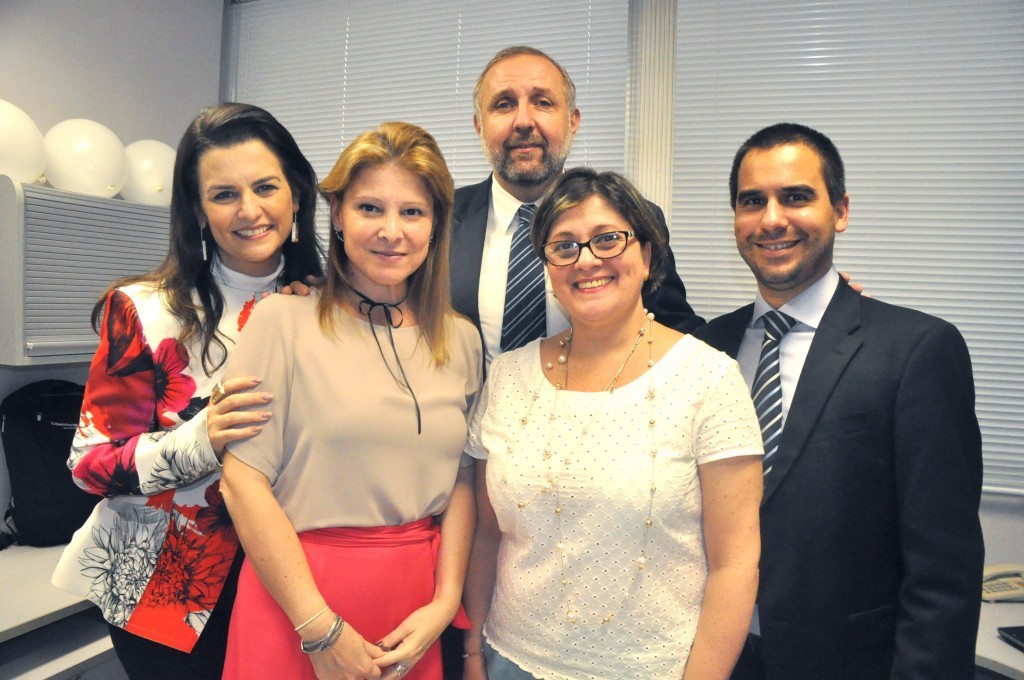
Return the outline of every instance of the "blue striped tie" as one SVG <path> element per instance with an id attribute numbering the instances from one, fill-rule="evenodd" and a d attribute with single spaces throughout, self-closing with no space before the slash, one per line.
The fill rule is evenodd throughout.
<path id="1" fill-rule="evenodd" d="M 796 320 L 776 310 L 770 310 L 762 316 L 764 324 L 764 336 L 759 361 L 751 390 L 751 394 L 761 429 L 764 448 L 764 477 L 767 478 L 774 464 L 773 456 L 778 451 L 783 427 L 783 418 L 779 347 L 781 339 L 795 324 Z"/>
<path id="2" fill-rule="evenodd" d="M 533 250 L 529 240 L 530 226 L 536 207 L 531 204 L 523 204 L 517 212 L 518 223 L 511 244 L 500 346 L 502 352 L 519 348 L 534 339 L 544 335 L 546 328 L 545 282 L 543 264 Z"/>

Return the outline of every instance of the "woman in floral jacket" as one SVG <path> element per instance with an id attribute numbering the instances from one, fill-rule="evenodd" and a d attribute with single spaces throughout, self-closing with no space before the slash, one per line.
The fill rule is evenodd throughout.
<path id="1" fill-rule="evenodd" d="M 209 402 L 229 354 L 255 303 L 282 283 L 322 275 L 320 245 L 314 229 L 317 176 L 289 133 L 267 112 L 255 106 L 228 103 L 204 111 L 190 125 L 178 147 L 172 191 L 169 254 L 155 271 L 116 282 L 94 309 L 93 322 L 99 321 L 100 344 L 92 362 L 79 425 L 68 463 L 76 483 L 85 490 L 105 497 L 65 551 L 52 580 L 56 586 L 82 595 L 99 606 L 110 627 L 114 648 L 131 678 L 220 678 L 240 553 L 238 540 L 220 496 L 220 458 L 226 443 L 258 433 L 269 412 L 231 412 L 239 406 L 266 403 L 272 396 L 261 392 L 234 395 L 214 407 Z M 256 377 L 240 379 L 235 387 L 258 385 Z"/>

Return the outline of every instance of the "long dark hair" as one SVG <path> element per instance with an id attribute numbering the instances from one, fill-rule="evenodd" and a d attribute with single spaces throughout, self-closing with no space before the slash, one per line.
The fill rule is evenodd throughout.
<path id="1" fill-rule="evenodd" d="M 214 253 L 217 247 L 210 229 L 201 229 L 198 167 L 201 156 L 210 149 L 230 147 L 252 140 L 262 141 L 279 160 L 297 205 L 298 242 L 285 241 L 282 250 L 285 262 L 281 282 L 302 281 L 308 275 L 322 276 L 323 248 L 315 231 L 315 214 L 317 199 L 317 180 L 315 172 L 289 132 L 266 110 L 249 104 L 224 103 L 202 111 L 189 125 L 178 146 L 174 169 L 170 215 L 170 240 L 168 252 L 161 264 L 147 274 L 126 277 L 112 284 L 95 305 L 92 315 L 93 327 L 97 330 L 107 295 L 115 288 L 135 283 L 151 283 L 163 293 L 170 311 L 182 324 L 180 341 L 186 344 L 200 339 L 202 365 L 207 374 L 220 367 L 227 358 L 227 349 L 218 329 L 224 308 L 224 299 L 211 274 L 212 258 L 204 260 L 202 239 L 206 241 L 206 251 Z M 212 355 L 211 346 L 221 349 L 216 360 Z"/>

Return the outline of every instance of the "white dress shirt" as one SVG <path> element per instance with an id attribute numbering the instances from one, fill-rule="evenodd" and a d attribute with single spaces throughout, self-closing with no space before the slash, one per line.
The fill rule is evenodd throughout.
<path id="1" fill-rule="evenodd" d="M 500 343 L 504 312 L 508 265 L 512 239 L 518 223 L 517 212 L 522 203 L 501 187 L 497 180 L 492 180 L 492 190 L 481 263 L 478 298 L 479 316 L 484 341 L 485 361 L 487 365 L 501 352 Z M 547 336 L 559 333 L 569 327 L 569 319 L 564 309 L 552 293 L 550 282 L 545 274 Z"/>
<path id="2" fill-rule="evenodd" d="M 840 281 L 838 273 L 833 266 L 824 276 L 807 289 L 783 305 L 779 310 L 795 319 L 796 323 L 780 342 L 780 372 L 782 395 L 783 425 L 786 419 L 795 390 L 815 332 Z M 748 387 L 753 384 L 764 335 L 764 325 L 761 317 L 772 308 L 758 291 L 755 301 L 753 313 L 738 351 L 737 360 Z"/>

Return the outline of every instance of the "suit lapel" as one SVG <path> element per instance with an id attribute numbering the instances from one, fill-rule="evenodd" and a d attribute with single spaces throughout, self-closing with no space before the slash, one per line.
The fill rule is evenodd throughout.
<path id="1" fill-rule="evenodd" d="M 694 330 L 693 335 L 714 348 L 727 354 L 735 360 L 747 325 L 750 321 L 753 311 L 753 303 L 744 307 L 722 316 L 705 325 Z"/>
<path id="2" fill-rule="evenodd" d="M 854 333 L 860 326 L 860 307 L 859 296 L 845 282 L 841 282 L 816 331 L 801 373 L 786 421 L 779 450 L 776 454 L 772 472 L 766 479 L 762 504 L 767 503 L 800 455 L 819 419 L 824 407 L 849 363 L 863 342 Z"/>
<path id="3" fill-rule="evenodd" d="M 456 194 L 456 203 L 453 215 L 453 227 L 450 257 L 451 294 L 454 309 L 470 318 L 473 323 L 479 327 L 479 285 L 482 257 L 490 199 L 492 179 L 488 179 L 477 185 L 460 189 Z"/>

